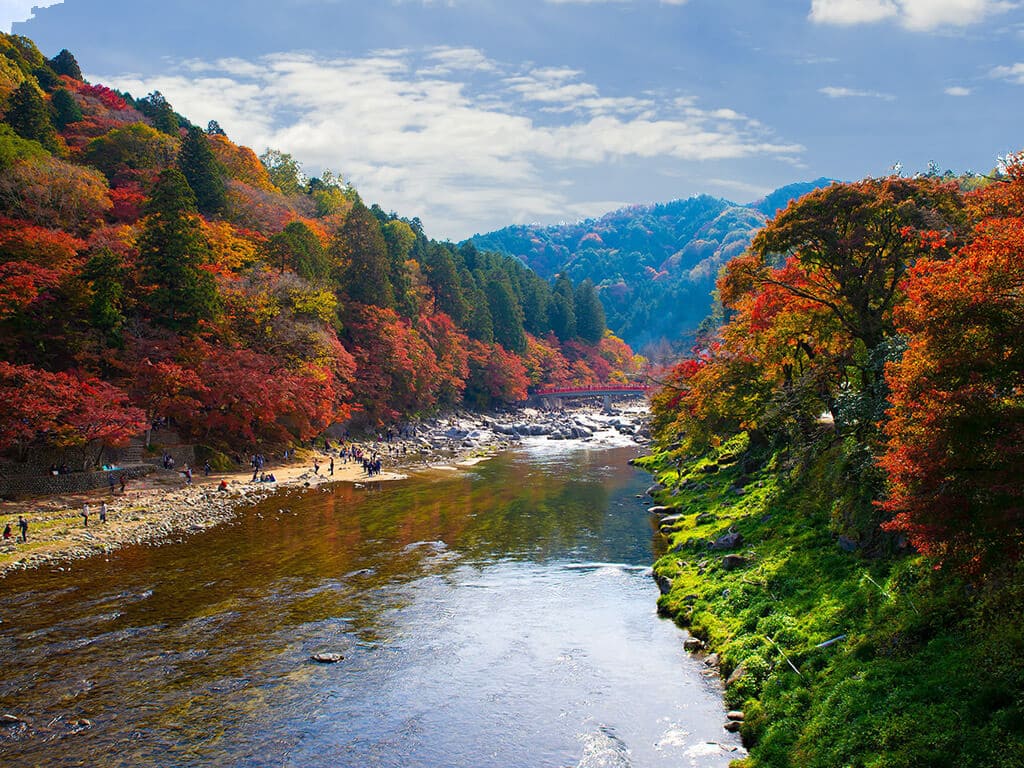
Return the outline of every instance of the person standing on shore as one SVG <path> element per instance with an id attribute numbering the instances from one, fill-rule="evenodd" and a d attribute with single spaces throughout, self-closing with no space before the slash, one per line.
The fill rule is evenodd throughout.
<path id="1" fill-rule="evenodd" d="M 23 543 L 27 542 L 27 538 L 28 522 L 23 516 L 19 515 L 18 520 L 19 527 L 22 544 Z"/>
<path id="2" fill-rule="evenodd" d="M 105 501 L 101 503 L 99 511 L 99 521 L 102 523 L 106 523 L 107 513 L 107 505 Z"/>
<path id="3" fill-rule="evenodd" d="M 87 503 L 83 504 L 83 508 L 81 514 L 83 518 L 84 523 L 84 527 L 88 527 L 89 517 L 90 511 Z"/>
<path id="4" fill-rule="evenodd" d="M 330 476 L 333 476 L 335 467 L 334 457 L 333 456 L 330 458 L 329 471 Z"/>

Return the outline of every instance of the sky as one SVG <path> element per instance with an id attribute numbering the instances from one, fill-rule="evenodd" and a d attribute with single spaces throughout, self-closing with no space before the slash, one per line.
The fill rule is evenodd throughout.
<path id="1" fill-rule="evenodd" d="M 216 120 L 232 139 L 261 153 L 268 147 L 291 153 L 310 177 L 328 168 L 354 184 L 364 199 L 409 218 L 420 217 L 429 236 L 456 240 L 515 223 L 575 221 L 634 203 L 658 202 L 705 193 L 747 203 L 782 185 L 824 177 L 848 180 L 887 175 L 898 162 L 906 174 L 928 168 L 989 171 L 999 156 L 1024 147 L 1024 0 L 483 0 L 178 0 L 166 4 L 127 0 L 0 0 L 0 28 L 28 36 L 50 57 L 65 47 L 75 55 L 88 79 L 142 96 L 156 89 L 196 125 Z"/>

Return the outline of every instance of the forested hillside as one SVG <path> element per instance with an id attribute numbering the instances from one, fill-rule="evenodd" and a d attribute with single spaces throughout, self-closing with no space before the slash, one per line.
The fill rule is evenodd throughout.
<path id="1" fill-rule="evenodd" d="M 741 732 L 752 751 L 748 766 L 1024 766 L 1024 503 L 1024 155 L 1009 157 L 988 178 L 891 177 L 829 187 L 809 194 L 782 212 L 754 238 L 750 252 L 730 262 L 717 286 L 728 319 L 715 341 L 667 373 L 653 407 L 660 452 L 645 462 L 666 486 L 662 502 L 682 513 L 668 525 L 673 548 L 655 567 L 664 593 L 660 607 L 708 644 L 728 681 L 727 703 L 743 710 Z"/>
<path id="2" fill-rule="evenodd" d="M 370 426 L 465 403 L 481 407 L 523 400 L 531 386 L 604 383 L 633 373 L 638 362 L 625 344 L 605 331 L 605 319 L 591 282 L 546 281 L 514 258 L 429 240 L 418 223 L 364 204 L 356 190 L 329 171 L 308 179 L 288 152 L 268 149 L 261 156 L 232 142 L 216 122 L 198 128 L 156 92 L 138 98 L 84 81 L 76 58 L 66 50 L 47 60 L 29 39 L 4 34 L 0 39 L 0 375 L 0 450 L 47 444 L 117 443 L 156 419 L 171 419 L 188 439 L 215 446 L 308 440 L 332 423 L 351 419 Z"/>
<path id="3" fill-rule="evenodd" d="M 514 226 L 472 238 L 476 246 L 518 257 L 544 277 L 552 277 L 563 272 L 575 281 L 591 280 L 598 288 L 610 328 L 637 349 L 664 338 L 673 341 L 690 338 L 711 311 L 714 282 L 724 263 L 745 251 L 754 235 L 777 211 L 809 191 L 832 183 L 826 178 L 812 182 L 789 185 L 756 202 L 743 206 L 706 195 L 654 205 L 629 206 L 596 219 L 554 226 Z"/>

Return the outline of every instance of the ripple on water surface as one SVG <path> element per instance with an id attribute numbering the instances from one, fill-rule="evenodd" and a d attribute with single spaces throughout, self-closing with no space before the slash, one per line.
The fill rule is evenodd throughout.
<path id="1" fill-rule="evenodd" d="M 285 523 L 258 512 L 174 546 L 135 549 L 76 565 L 73 575 L 19 574 L 4 584 L 12 594 L 0 625 L 0 648 L 10 662 L 0 680 L 0 711 L 17 710 L 32 726 L 0 732 L 0 761 L 6 766 L 136 765 L 455 768 L 597 768 L 603 766 L 727 766 L 738 742 L 722 730 L 724 712 L 717 687 L 682 650 L 680 631 L 655 616 L 656 591 L 648 571 L 659 541 L 638 495 L 650 481 L 624 465 L 634 451 L 576 451 L 504 456 L 477 466 L 473 475 L 371 488 L 340 487 L 330 494 L 301 494 L 286 501 L 293 513 Z M 317 652 L 342 654 L 342 662 L 321 666 L 309 658 Z"/>

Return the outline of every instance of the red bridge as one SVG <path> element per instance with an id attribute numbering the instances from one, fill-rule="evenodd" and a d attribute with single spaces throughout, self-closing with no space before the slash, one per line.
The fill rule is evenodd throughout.
<path id="1" fill-rule="evenodd" d="M 607 384 L 586 387 L 554 388 L 536 391 L 535 396 L 539 398 L 543 406 L 550 407 L 556 402 L 566 398 L 579 397 L 603 397 L 605 407 L 609 408 L 612 396 L 645 395 L 654 388 L 650 386 L 639 384 Z"/>

